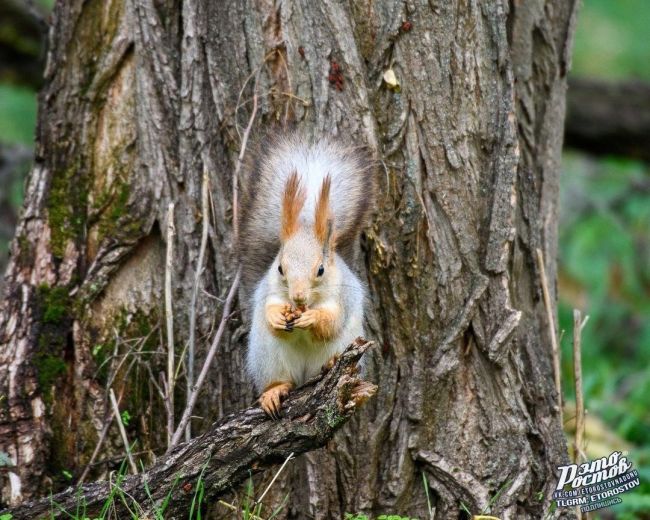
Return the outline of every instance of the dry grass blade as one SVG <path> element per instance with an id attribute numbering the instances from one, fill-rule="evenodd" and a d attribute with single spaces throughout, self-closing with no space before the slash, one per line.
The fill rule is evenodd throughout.
<path id="1" fill-rule="evenodd" d="M 293 451 L 285 460 L 283 464 L 275 474 L 271 481 L 266 488 L 259 498 L 254 502 L 260 503 L 264 498 L 275 482 L 290 460 L 294 457 Z"/>
<path id="2" fill-rule="evenodd" d="M 536 253 L 538 268 L 540 274 L 542 291 L 549 329 L 549 334 L 551 342 L 553 359 L 554 377 L 555 385 L 558 397 L 558 401 L 559 413 L 562 414 L 562 401 L 560 373 L 560 353 L 557 338 L 555 320 L 549 292 L 543 255 L 540 249 L 536 249 Z"/>
<path id="3" fill-rule="evenodd" d="M 584 397 L 582 381 L 581 340 L 582 331 L 590 316 L 586 316 L 583 321 L 580 310 L 574 309 L 573 314 L 573 353 L 574 375 L 576 402 L 576 421 L 575 442 L 574 446 L 575 450 L 574 458 L 576 463 L 584 462 L 587 458 L 585 452 L 585 441 L 584 437 L 585 427 L 585 412 Z"/>
<path id="4" fill-rule="evenodd" d="M 127 457 L 129 465 L 134 475 L 138 473 L 137 466 L 134 461 L 133 458 L 127 435 L 122 422 L 118 404 L 112 387 L 109 391 L 111 403 L 112 404 L 114 416 L 116 417 L 119 430 L 124 444 Z"/>

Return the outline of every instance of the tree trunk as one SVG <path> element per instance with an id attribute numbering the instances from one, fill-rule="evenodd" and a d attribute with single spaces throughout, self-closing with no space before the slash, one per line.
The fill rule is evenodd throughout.
<path id="1" fill-rule="evenodd" d="M 111 385 L 132 418 L 126 432 L 146 461 L 164 450 L 163 407 L 154 385 L 166 367 L 164 289 L 168 207 L 174 201 L 171 275 L 177 364 L 186 344 L 203 218 L 209 218 L 209 248 L 197 304 L 196 345 L 207 343 L 236 269 L 233 253 L 233 173 L 250 116 L 258 135 L 271 125 L 292 125 L 310 135 L 332 134 L 376 149 L 382 186 L 374 223 L 363 244 L 370 298 L 369 335 L 381 344 L 368 363 L 368 376 L 379 385 L 377 397 L 341 431 L 327 449 L 301 457 L 269 496 L 276 504 L 289 492 L 284 518 L 339 518 L 346 512 L 428 514 L 425 475 L 435 518 L 458 517 L 462 505 L 476 514 L 501 490 L 493 508 L 502 518 L 541 518 L 549 509 L 556 465 L 566 460 L 547 323 L 534 251 L 542 249 L 554 303 L 558 181 L 566 83 L 576 3 L 557 0 L 522 2 L 298 2 L 172 2 L 168 0 L 75 0 L 57 3 L 53 15 L 45 85 L 41 94 L 35 165 L 29 179 L 23 215 L 13 243 L 0 326 L 0 447 L 15 463 L 2 482 L 3 501 L 11 504 L 65 484 L 64 470 L 77 478 L 90 459 L 110 408 L 106 393 Z M 213 419 L 252 403 L 254 391 L 243 370 L 246 318 L 235 313 L 231 317 L 192 431 L 204 431 Z M 102 452 L 105 459 L 120 455 L 120 440 L 111 428 Z M 201 209 L 202 172 L 209 174 L 212 205 L 208 215 Z M 177 415 L 182 409 L 182 387 L 176 393 Z M 382 79 L 391 69 L 400 85 Z M 93 465 L 97 474 L 111 466 Z"/>

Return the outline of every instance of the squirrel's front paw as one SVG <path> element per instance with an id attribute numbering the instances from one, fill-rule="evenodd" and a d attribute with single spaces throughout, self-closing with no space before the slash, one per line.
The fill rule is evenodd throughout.
<path id="1" fill-rule="evenodd" d="M 282 305 L 273 305 L 266 308 L 266 319 L 269 326 L 272 330 L 280 330 L 284 331 L 288 329 L 287 328 L 288 323 L 285 316 L 285 307 Z"/>
<path id="2" fill-rule="evenodd" d="M 308 328 L 313 326 L 317 322 L 318 316 L 318 310 L 307 310 L 302 312 L 300 316 L 292 322 L 293 327 L 302 328 Z"/>
<path id="3" fill-rule="evenodd" d="M 276 382 L 269 385 L 261 395 L 259 399 L 260 406 L 267 415 L 274 419 L 279 419 L 280 417 L 281 402 L 287 396 L 294 385 L 289 382 Z"/>

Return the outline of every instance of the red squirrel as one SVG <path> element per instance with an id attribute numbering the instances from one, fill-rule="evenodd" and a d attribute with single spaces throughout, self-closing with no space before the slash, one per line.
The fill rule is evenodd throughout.
<path id="1" fill-rule="evenodd" d="M 330 139 L 308 140 L 296 134 L 274 137 L 258 158 L 247 182 L 242 206 L 240 258 L 243 267 L 244 285 L 251 294 L 249 304 L 252 315 L 247 354 L 247 370 L 260 394 L 259 403 L 265 412 L 276 419 L 279 415 L 282 401 L 292 389 L 315 375 L 357 337 L 363 335 L 365 288 L 352 268 L 361 231 L 367 223 L 375 191 L 375 177 L 373 163 L 364 151 Z"/>

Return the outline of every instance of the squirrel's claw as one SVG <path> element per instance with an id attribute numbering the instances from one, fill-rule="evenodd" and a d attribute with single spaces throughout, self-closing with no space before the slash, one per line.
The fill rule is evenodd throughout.
<path id="1" fill-rule="evenodd" d="M 279 420 L 282 400 L 288 395 L 290 390 L 293 388 L 293 384 L 288 382 L 282 382 L 280 383 L 275 383 L 269 386 L 262 394 L 259 399 L 260 406 L 266 414 L 275 420 Z"/>

